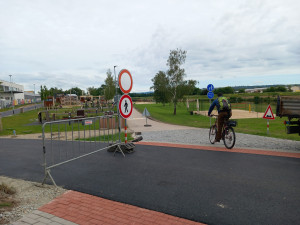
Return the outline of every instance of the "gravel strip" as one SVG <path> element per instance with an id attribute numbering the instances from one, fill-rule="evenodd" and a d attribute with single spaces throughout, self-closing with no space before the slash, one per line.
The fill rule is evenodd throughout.
<path id="1" fill-rule="evenodd" d="M 208 138 L 209 130 L 201 128 L 192 128 L 194 129 L 176 130 L 150 131 L 143 131 L 142 133 L 143 141 L 148 142 L 163 142 L 184 144 L 199 145 L 205 146 L 207 145 L 211 145 Z M 300 141 L 295 141 L 275 138 L 259 136 L 239 133 L 236 133 L 236 141 L 235 148 L 243 148 L 260 149 L 277 151 L 288 152 L 300 152 Z M 220 143 L 216 143 L 215 146 L 224 146 L 222 140 Z"/>
<path id="2" fill-rule="evenodd" d="M 64 189 L 59 187 L 57 188 L 52 185 L 42 185 L 39 183 L 16 179 L 0 176 L 0 183 L 4 183 L 7 185 L 16 189 L 16 194 L 12 197 L 18 202 L 17 207 L 14 207 L 11 211 L 7 211 L 0 214 L 0 220 L 10 221 L 6 224 L 9 224 L 22 218 L 22 216 L 27 214 L 50 202 L 52 200 L 66 191 L 68 191 Z"/>

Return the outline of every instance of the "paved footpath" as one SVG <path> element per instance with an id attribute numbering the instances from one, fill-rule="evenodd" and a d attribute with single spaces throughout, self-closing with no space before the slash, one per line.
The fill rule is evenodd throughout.
<path id="1" fill-rule="evenodd" d="M 74 191 L 67 191 L 62 195 L 45 205 L 22 218 L 13 224 L 14 225 L 34 224 L 37 225 L 56 225 L 71 225 L 75 224 L 90 225 L 96 225 L 106 224 L 108 225 L 119 224 L 126 225 L 124 224 L 155 225 L 153 224 L 162 225 L 168 224 L 177 225 L 189 225 L 196 224 L 201 225 L 202 223 L 195 222 L 177 217 L 154 211 L 122 203 L 117 202 L 94 196 Z"/>

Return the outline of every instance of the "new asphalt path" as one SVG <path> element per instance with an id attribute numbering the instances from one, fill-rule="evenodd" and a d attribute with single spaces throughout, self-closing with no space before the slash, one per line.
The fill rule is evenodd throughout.
<path id="1" fill-rule="evenodd" d="M 120 204 L 125 203 L 130 207 L 138 207 L 185 219 L 181 224 L 188 224 L 188 220 L 200 222 L 206 224 L 299 224 L 300 218 L 299 208 L 300 202 L 300 155 L 296 153 L 286 153 L 282 156 L 277 152 L 264 154 L 264 150 L 257 154 L 239 149 L 230 151 L 223 148 L 213 148 L 197 146 L 148 143 L 141 143 L 136 146 L 134 154 L 127 154 L 125 158 L 121 155 L 103 151 L 52 169 L 51 173 L 57 184 L 71 190 L 100 197 L 106 201 L 111 200 Z M 0 139 L 0 175 L 40 182 L 43 178 L 42 155 L 42 144 L 40 140 Z M 54 209 L 46 205 L 42 210 L 49 212 Z M 118 211 L 114 211 L 115 217 L 118 217 Z M 152 224 L 149 218 L 146 224 Z M 53 144 L 60 145 L 59 141 Z M 129 216 L 128 223 L 132 222 Z M 122 216 L 121 208 L 119 209 Z"/>
<path id="2" fill-rule="evenodd" d="M 9 110 L 7 111 L 1 112 L 1 116 L 4 117 L 12 116 L 12 115 L 21 113 L 21 108 L 17 108 L 13 110 Z M 38 104 L 34 105 L 28 105 L 23 107 L 23 110 L 24 112 L 32 110 L 39 108 L 43 107 L 42 106 L 42 104 Z"/>

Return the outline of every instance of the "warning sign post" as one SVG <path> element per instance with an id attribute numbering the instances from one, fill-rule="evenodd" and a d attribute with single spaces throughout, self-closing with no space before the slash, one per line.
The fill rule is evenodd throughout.
<path id="1" fill-rule="evenodd" d="M 269 119 L 274 120 L 275 118 L 271 108 L 271 106 L 270 104 L 267 108 L 263 117 L 265 119 L 267 119 L 267 134 L 269 134 Z"/>
<path id="2" fill-rule="evenodd" d="M 128 95 L 132 89 L 133 83 L 133 81 L 131 73 L 126 69 L 122 69 L 119 74 L 118 79 L 119 86 L 120 90 L 125 94 L 120 98 L 118 107 L 119 111 L 119 115 L 121 115 L 125 120 L 125 145 L 127 142 L 127 123 L 126 119 L 131 116 L 133 105 L 132 100 L 130 96 Z"/>
<path id="3" fill-rule="evenodd" d="M 143 112 L 142 116 L 145 116 L 146 118 L 146 124 L 143 126 L 147 127 L 150 127 L 151 125 L 147 123 L 147 118 L 148 116 L 149 118 L 150 114 L 146 107 L 145 108 Z"/>

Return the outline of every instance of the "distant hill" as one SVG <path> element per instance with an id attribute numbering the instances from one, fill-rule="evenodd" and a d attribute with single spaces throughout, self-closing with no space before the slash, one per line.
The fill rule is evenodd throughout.
<path id="1" fill-rule="evenodd" d="M 281 86 L 300 86 L 300 84 L 287 84 L 289 85 L 281 84 L 277 84 L 275 85 L 263 85 L 247 86 L 235 86 L 231 87 L 235 90 L 245 89 L 249 89 L 260 88 L 265 88 Z"/>
<path id="2" fill-rule="evenodd" d="M 153 96 L 154 92 L 153 91 L 149 91 L 147 92 L 142 92 L 130 93 L 129 95 L 132 97 L 144 97 Z"/>

